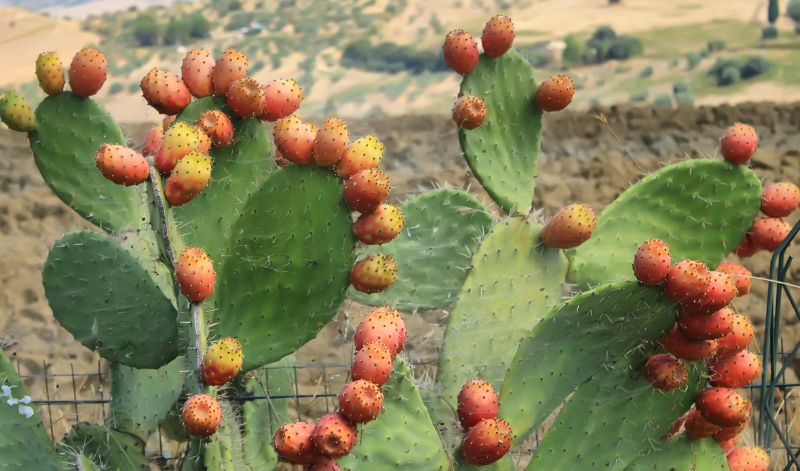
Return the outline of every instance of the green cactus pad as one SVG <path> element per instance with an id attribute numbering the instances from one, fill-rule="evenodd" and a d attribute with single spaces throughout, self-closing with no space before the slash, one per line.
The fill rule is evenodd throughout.
<path id="1" fill-rule="evenodd" d="M 488 380 L 498 392 L 517 348 L 526 335 L 550 309 L 561 301 L 561 291 L 567 268 L 566 259 L 561 251 L 548 248 L 541 241 L 542 226 L 534 224 L 526 218 L 512 217 L 496 225 L 491 234 L 484 239 L 479 249 L 472 259 L 472 266 L 457 302 L 449 318 L 439 362 L 437 383 L 441 384 L 441 394 L 453 408 L 457 407 L 457 396 L 466 381 L 477 378 Z"/>
<path id="2" fill-rule="evenodd" d="M 397 356 L 394 363 L 391 377 L 382 388 L 384 396 L 382 412 L 377 419 L 362 426 L 359 440 L 351 453 L 340 460 L 338 465 L 344 471 L 424 470 L 429 471 L 450 469 L 448 457 L 444 450 L 436 429 L 430 418 L 416 386 L 410 368 Z"/>
<path id="3" fill-rule="evenodd" d="M 185 377 L 180 373 L 191 369 L 186 357 L 180 356 L 165 366 L 156 370 L 150 369 L 136 369 L 115 363 L 111 363 L 111 419 L 116 429 L 136 436 L 145 442 L 175 405 L 183 389 Z"/>
<path id="4" fill-rule="evenodd" d="M 86 423 L 74 425 L 70 432 L 62 440 L 57 447 L 57 451 L 63 456 L 73 455 L 78 452 L 104 464 L 103 469 L 118 471 L 146 471 L 150 469 L 144 453 L 144 444 L 133 436 L 110 429 L 102 425 L 94 425 Z"/>
<path id="5" fill-rule="evenodd" d="M 689 410 L 697 394 L 706 387 L 706 381 L 702 377 L 707 373 L 704 363 L 687 364 L 689 373 L 686 383 L 683 387 L 670 391 L 657 391 L 647 380 L 641 371 L 648 357 L 658 352 L 655 348 L 645 348 L 630 353 L 607 367 L 607 371 L 595 375 L 592 380 L 581 385 L 558 416 L 556 421 L 540 444 L 526 470 L 553 470 L 568 469 L 578 462 L 582 470 L 622 470 L 636 458 L 659 444 L 659 439 L 682 414 Z"/>
<path id="6" fill-rule="evenodd" d="M 518 444 L 543 422 L 576 387 L 606 372 L 607 368 L 641 343 L 643 339 L 654 339 L 673 326 L 677 318 L 677 309 L 660 288 L 646 286 L 630 282 L 617 282 L 582 293 L 551 309 L 527 336 L 516 352 L 499 394 L 499 416 L 510 423 L 515 436 L 514 443 Z"/>
<path id="7" fill-rule="evenodd" d="M 276 361 L 293 352 L 312 338 L 335 315 L 349 285 L 349 273 L 353 259 L 354 238 L 349 210 L 343 201 L 341 180 L 325 169 L 314 166 L 290 165 L 275 172 L 255 191 L 240 210 L 231 232 L 231 250 L 217 274 L 218 308 L 214 313 L 214 322 L 218 323 L 213 333 L 221 337 L 230 336 L 237 338 L 243 345 L 243 372 Z"/>
<path id="8" fill-rule="evenodd" d="M 713 438 L 709 438 L 701 440 L 694 440 L 682 435 L 680 438 L 652 443 L 652 448 L 648 450 L 623 469 L 627 471 L 676 471 L 680 470 L 701 471 L 730 471 L 725 454 Z"/>
<path id="9" fill-rule="evenodd" d="M 82 454 L 79 454 L 74 457 L 74 463 L 69 463 L 66 469 L 78 471 L 102 471 L 102 469 L 98 466 L 91 460 Z"/>
<path id="10" fill-rule="evenodd" d="M 456 450 L 453 455 L 455 466 L 455 471 L 517 471 L 517 467 L 510 453 L 506 455 L 498 461 L 489 465 L 477 466 L 466 463 L 463 458 L 460 451 Z"/>
<path id="11" fill-rule="evenodd" d="M 533 68 L 522 55 L 514 51 L 509 51 L 497 59 L 482 53 L 475 69 L 465 76 L 460 88 L 460 93 L 480 97 L 485 103 L 487 115 L 482 125 L 472 130 L 460 129 L 459 140 L 468 163 L 483 186 L 496 202 L 508 213 L 513 209 L 518 213 L 527 210 L 532 203 L 541 143 L 542 111 L 534 101 L 537 88 Z"/>
<path id="12" fill-rule="evenodd" d="M 686 161 L 665 167 L 647 176 L 624 192 L 598 216 L 596 229 L 589 240 L 568 252 L 570 263 L 569 281 L 585 287 L 622 279 L 633 279 L 632 263 L 636 251 L 643 242 L 651 238 L 663 239 L 669 246 L 673 263 L 684 259 L 700 260 L 713 268 L 741 242 L 759 212 L 762 187 L 757 175 L 748 167 L 710 159 Z"/>
<path id="13" fill-rule="evenodd" d="M 44 180 L 62 201 L 78 212 L 81 216 L 107 231 L 127 229 L 140 221 L 137 188 L 118 185 L 106 179 L 96 167 L 94 159 L 97 152 L 104 143 L 126 145 L 122 132 L 107 110 L 92 100 L 80 98 L 70 92 L 63 92 L 57 95 L 45 98 L 36 109 L 36 130 L 28 135 L 35 162 Z"/>
<path id="14" fill-rule="evenodd" d="M 16 370 L 1 348 L 0 351 L 0 408 L 0 469 L 16 469 L 30 471 L 56 471 L 60 469 L 57 462 L 51 457 L 52 444 L 45 428 L 36 412 L 36 406 L 29 402 L 30 398 Z"/>
<path id="15" fill-rule="evenodd" d="M 65 235 L 55 243 L 48 256 L 42 274 L 46 297 L 58 322 L 86 347 L 97 351 L 103 358 L 135 368 L 157 369 L 176 358 L 179 350 L 177 314 L 171 302 L 162 293 L 149 274 L 120 243 L 100 233 L 83 231 Z"/>
<path id="16" fill-rule="evenodd" d="M 357 291 L 351 287 L 349 293 L 356 301 L 370 305 L 395 305 L 397 309 L 405 311 L 437 308 L 453 304 L 467 276 L 467 267 L 471 256 L 477 249 L 483 236 L 492 229 L 492 217 L 482 204 L 466 192 L 454 189 L 441 189 L 429 192 L 408 201 L 401 206 L 406 222 L 403 230 L 397 238 L 388 244 L 371 247 L 365 252 L 369 255 L 383 253 L 393 256 L 398 262 L 398 273 L 395 281 L 385 292 L 368 295 Z"/>

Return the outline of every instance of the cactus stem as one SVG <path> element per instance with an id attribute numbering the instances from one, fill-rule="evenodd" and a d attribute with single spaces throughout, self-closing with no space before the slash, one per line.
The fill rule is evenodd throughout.
<path id="1" fill-rule="evenodd" d="M 207 334 L 204 327 L 203 320 L 203 312 L 198 302 L 191 302 L 191 308 L 192 316 L 194 323 L 196 351 L 197 369 L 198 392 L 201 393 L 205 392 L 203 377 L 199 372 L 202 364 L 205 347 L 207 340 Z"/>
<path id="2" fill-rule="evenodd" d="M 152 186 L 155 197 L 156 204 L 158 208 L 161 226 L 162 237 L 164 241 L 167 252 L 174 269 L 175 263 L 175 258 L 168 232 L 166 213 L 166 207 L 158 180 L 155 167 L 152 161 L 150 161 L 150 172 L 149 179 Z"/>

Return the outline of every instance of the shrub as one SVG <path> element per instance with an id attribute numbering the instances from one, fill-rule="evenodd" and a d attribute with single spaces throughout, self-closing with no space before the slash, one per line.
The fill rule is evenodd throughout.
<path id="1" fill-rule="evenodd" d="M 681 81 L 677 81 L 679 82 L 674 82 L 672 86 L 673 92 L 676 96 L 680 93 L 692 92 L 689 84 L 688 83 Z"/>
<path id="2" fill-rule="evenodd" d="M 722 40 L 712 40 L 707 43 L 707 47 L 708 51 L 712 53 L 724 50 L 726 47 L 726 42 Z"/>
<path id="3" fill-rule="evenodd" d="M 128 89 L 128 93 L 132 94 L 136 94 L 141 92 L 140 84 L 137 82 L 133 82 L 129 84 Z"/>
<path id="4" fill-rule="evenodd" d="M 646 67 L 640 71 L 639 76 L 643 78 L 647 78 L 652 76 L 654 71 L 652 66 L 648 66 Z"/>
<path id="5" fill-rule="evenodd" d="M 608 59 L 615 59 L 624 60 L 634 56 L 639 55 L 643 52 L 643 45 L 637 38 L 627 35 L 620 35 L 613 43 L 609 49 L 608 54 Z"/>
<path id="6" fill-rule="evenodd" d="M 150 13 L 138 13 L 136 20 L 134 21 L 132 34 L 134 38 L 140 46 L 150 46 L 156 44 L 158 41 L 161 33 L 161 29 L 156 20 Z"/>
<path id="7" fill-rule="evenodd" d="M 748 79 L 765 73 L 770 68 L 770 63 L 763 55 L 754 55 L 747 59 L 747 60 L 741 68 L 741 79 Z"/>
<path id="8" fill-rule="evenodd" d="M 124 90 L 124 88 L 123 84 L 118 82 L 113 82 L 115 83 L 112 83 L 109 89 L 109 93 L 110 95 L 114 95 L 120 93 Z"/>
<path id="9" fill-rule="evenodd" d="M 687 55 L 687 66 L 688 70 L 691 70 L 695 68 L 702 60 L 702 59 L 701 55 L 697 52 L 692 52 L 688 54 Z"/>
<path id="10" fill-rule="evenodd" d="M 643 91 L 631 93 L 630 96 L 630 101 L 635 102 L 646 102 L 649 97 L 649 91 L 647 90 L 643 90 Z"/>
<path id="11" fill-rule="evenodd" d="M 228 10 L 230 11 L 234 11 L 241 10 L 242 8 L 242 2 L 239 0 L 230 0 L 228 3 Z"/>
<path id="12" fill-rule="evenodd" d="M 668 93 L 661 93 L 654 98 L 653 102 L 653 106 L 661 108 L 673 108 L 673 101 L 671 95 Z"/>
<path id="13" fill-rule="evenodd" d="M 786 8 L 786 13 L 790 18 L 796 22 L 800 22 L 800 0 L 790 0 Z"/>
<path id="14" fill-rule="evenodd" d="M 668 65 L 669 69 L 673 69 L 678 66 L 679 61 L 675 58 L 668 60 Z"/>
<path id="15" fill-rule="evenodd" d="M 762 39 L 766 40 L 770 39 L 774 39 L 778 37 L 779 33 L 778 28 L 773 25 L 768 25 L 762 29 Z"/>
<path id="16" fill-rule="evenodd" d="M 564 39 L 566 46 L 563 52 L 563 62 L 565 66 L 570 66 L 574 64 L 578 64 L 582 62 L 582 48 L 580 43 L 574 35 L 569 35 Z"/>
<path id="17" fill-rule="evenodd" d="M 410 46 L 400 46 L 396 44 L 386 42 L 373 47 L 367 39 L 362 39 L 345 47 L 340 62 L 342 66 L 349 68 L 357 68 L 365 70 L 391 73 L 406 70 L 416 74 L 426 71 L 436 71 L 445 70 L 446 66 L 440 53 L 426 50 L 418 50 Z"/>
<path id="18" fill-rule="evenodd" d="M 192 30 L 192 24 L 190 20 L 182 19 L 178 19 L 172 17 L 165 30 L 163 38 L 163 42 L 165 45 L 178 44 L 187 44 L 191 42 L 192 38 L 191 34 Z"/>
<path id="19" fill-rule="evenodd" d="M 191 25 L 191 37 L 201 39 L 210 37 L 210 33 L 212 28 L 210 21 L 205 18 L 202 14 L 198 13 L 192 15 L 190 19 Z"/>
<path id="20" fill-rule="evenodd" d="M 719 86 L 729 86 L 735 84 L 741 80 L 741 73 L 739 67 L 734 66 L 730 65 L 732 66 L 727 66 L 721 69 L 718 76 L 718 82 L 717 82 Z"/>
<path id="21" fill-rule="evenodd" d="M 255 18 L 255 14 L 250 12 L 240 12 L 233 15 L 228 23 L 224 28 L 225 31 L 233 31 L 238 30 L 242 28 L 247 27 L 253 22 Z"/>
<path id="22" fill-rule="evenodd" d="M 609 41 L 613 41 L 617 39 L 617 35 L 615 31 L 611 28 L 607 26 L 601 26 L 594 32 L 591 39 L 603 42 Z"/>
<path id="23" fill-rule="evenodd" d="M 694 94 L 690 91 L 682 92 L 675 95 L 675 98 L 678 105 L 694 105 Z"/>

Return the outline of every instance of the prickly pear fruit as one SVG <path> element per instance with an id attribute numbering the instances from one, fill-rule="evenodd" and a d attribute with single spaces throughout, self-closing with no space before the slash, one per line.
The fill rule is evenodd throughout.
<path id="1" fill-rule="evenodd" d="M 709 271 L 709 281 L 708 286 L 700 299 L 693 302 L 683 302 L 684 309 L 696 315 L 700 315 L 713 313 L 729 305 L 732 300 L 738 295 L 734 279 L 730 275 L 716 271 Z"/>
<path id="2" fill-rule="evenodd" d="M 247 75 L 248 62 L 246 54 L 230 47 L 222 53 L 220 57 L 216 60 L 212 76 L 213 87 L 216 95 L 221 96 L 225 96 L 231 84 Z"/>
<path id="3" fill-rule="evenodd" d="M 203 378 L 207 384 L 214 386 L 220 386 L 224 385 L 230 381 L 241 371 L 243 358 L 242 350 L 242 346 L 236 339 L 228 337 L 216 342 L 207 349 L 201 365 L 201 371 Z"/>
<path id="4" fill-rule="evenodd" d="M 98 151 L 95 157 L 95 162 L 98 169 L 107 179 L 115 183 L 130 186 L 144 182 L 148 179 L 150 166 L 146 159 L 140 154 L 133 150 L 120 145 L 104 144 Z"/>
<path id="5" fill-rule="evenodd" d="M 47 95 L 52 96 L 59 94 L 63 91 L 65 83 L 65 78 L 64 69 L 57 52 L 51 52 L 49 53 L 43 53 L 38 56 L 36 63 L 36 73 L 39 84 L 42 89 Z"/>
<path id="6" fill-rule="evenodd" d="M 773 253 L 780 245 L 793 227 L 783 220 L 778 218 L 759 218 L 754 222 L 749 234 L 755 246 Z"/>
<path id="7" fill-rule="evenodd" d="M 687 418 L 688 414 L 684 414 L 683 416 L 679 417 L 665 434 L 659 438 L 663 440 L 667 440 L 677 434 L 684 425 Z"/>
<path id="8" fill-rule="evenodd" d="M 92 48 L 84 48 L 75 55 L 69 69 L 69 83 L 73 93 L 84 98 L 94 95 L 101 89 L 106 80 L 107 76 L 108 65 L 105 54 L 100 50 Z"/>
<path id="9" fill-rule="evenodd" d="M 316 136 L 319 130 L 319 127 L 313 122 L 309 121 L 305 122 L 305 123 L 311 132 L 315 140 Z"/>
<path id="10" fill-rule="evenodd" d="M 589 239 L 596 226 L 596 219 L 595 214 L 589 206 L 581 204 L 573 204 L 559 211 L 546 225 L 541 234 L 542 241 L 550 248 L 565 249 L 576 247 Z"/>
<path id="11" fill-rule="evenodd" d="M 339 396 L 339 411 L 346 417 L 355 423 L 365 423 L 376 419 L 382 409 L 383 399 L 383 395 L 378 386 L 371 382 L 363 380 L 358 380 L 349 383 L 344 387 Z"/>
<path id="12" fill-rule="evenodd" d="M 263 90 L 265 95 L 265 105 L 258 117 L 262 120 L 273 122 L 285 118 L 293 114 L 299 107 L 303 99 L 303 95 L 302 88 L 292 79 L 286 80 L 275 80 L 263 86 Z"/>
<path id="13" fill-rule="evenodd" d="M 716 440 L 725 455 L 727 455 L 736 448 L 738 437 L 734 437 L 728 440 L 722 441 Z"/>
<path id="14" fill-rule="evenodd" d="M 201 114 L 198 120 L 198 126 L 204 130 L 211 140 L 212 147 L 219 149 L 226 147 L 231 143 L 233 136 L 233 125 L 229 117 L 224 112 L 217 110 L 208 110 Z"/>
<path id="15" fill-rule="evenodd" d="M 457 414 L 462 427 L 467 430 L 483 420 L 497 418 L 499 406 L 498 397 L 490 383 L 480 379 L 473 379 L 467 381 L 461 390 L 458 396 Z"/>
<path id="16" fill-rule="evenodd" d="M 206 394 L 196 394 L 187 400 L 183 407 L 182 414 L 182 419 L 185 427 L 190 435 L 198 437 L 208 437 L 214 434 L 221 424 L 222 416 L 222 412 L 219 404 L 215 398 Z"/>
<path id="17" fill-rule="evenodd" d="M 691 340 L 687 338 L 676 323 L 674 327 L 665 333 L 661 339 L 661 343 L 668 352 L 678 358 L 689 361 L 696 361 L 707 358 L 711 358 L 714 354 L 717 348 L 717 342 L 714 340 Z"/>
<path id="18" fill-rule="evenodd" d="M 206 133 L 204 129 L 198 125 L 193 125 L 198 134 L 198 145 L 196 151 L 200 153 L 208 153 L 211 147 L 211 141 L 210 136 Z"/>
<path id="19" fill-rule="evenodd" d="M 294 115 L 281 120 L 276 123 L 273 130 L 273 136 L 276 147 L 283 157 L 293 163 L 300 165 L 306 165 L 314 162 L 313 154 L 314 140 L 314 136 L 306 124 Z"/>
<path id="20" fill-rule="evenodd" d="M 350 277 L 351 283 L 356 290 L 369 294 L 382 292 L 392 284 L 396 276 L 397 270 L 397 265 L 395 259 L 386 255 L 381 254 L 368 257 L 357 262 L 351 270 Z"/>
<path id="21" fill-rule="evenodd" d="M 757 447 L 739 447 L 730 452 L 727 456 L 728 465 L 731 471 L 768 471 L 770 463 L 769 455 L 764 449 Z"/>
<path id="22" fill-rule="evenodd" d="M 335 168 L 338 175 L 343 179 L 347 180 L 353 175 L 361 171 L 376 168 L 379 164 L 382 158 L 384 151 L 384 146 L 374 135 L 369 135 L 360 138 L 351 144 L 345 152 L 342 158 L 337 164 Z"/>
<path id="23" fill-rule="evenodd" d="M 185 122 L 181 121 L 174 124 L 167 130 L 162 139 L 154 158 L 154 165 L 162 174 L 169 174 L 175 167 L 180 159 L 193 152 L 198 148 L 199 138 L 197 131 L 193 126 Z"/>
<path id="24" fill-rule="evenodd" d="M 751 286 L 751 281 L 752 273 L 746 268 L 740 264 L 729 262 L 721 262 L 715 269 L 716 271 L 730 275 L 733 279 L 739 296 L 743 296 L 749 293 Z"/>
<path id="25" fill-rule="evenodd" d="M 186 107 L 191 101 L 192 96 L 186 85 L 179 76 L 165 71 L 154 68 L 144 77 L 140 83 L 140 88 L 145 99 L 150 105 L 160 113 L 168 115 L 176 115 Z"/>
<path id="26" fill-rule="evenodd" d="M 688 436 L 694 439 L 703 439 L 712 436 L 720 431 L 720 427 L 709 422 L 702 416 L 698 410 L 694 409 L 687 414 L 685 425 L 685 429 Z"/>
<path id="27" fill-rule="evenodd" d="M 356 442 L 357 436 L 357 430 L 354 424 L 343 415 L 337 412 L 325 414 L 317 423 L 313 432 L 312 439 L 316 450 L 323 456 L 330 459 L 337 459 L 350 453 Z"/>
<path id="28" fill-rule="evenodd" d="M 723 428 L 714 434 L 714 439 L 719 443 L 733 439 L 735 439 L 747 426 L 746 422 L 734 427 Z"/>
<path id="29" fill-rule="evenodd" d="M 483 123 L 487 115 L 487 111 L 483 100 L 473 95 L 462 95 L 456 101 L 452 110 L 452 118 L 458 127 L 470 130 L 475 129 Z"/>
<path id="30" fill-rule="evenodd" d="M 164 129 L 162 123 L 152 127 L 145 135 L 142 151 L 143 156 L 154 156 L 157 152 L 164 134 Z"/>
<path id="31" fill-rule="evenodd" d="M 750 417 L 752 413 L 752 406 L 751 402 L 734 391 L 726 388 L 715 387 L 701 391 L 695 399 L 695 406 L 704 418 L 713 424 L 722 428 L 735 427 L 747 421 Z"/>
<path id="32" fill-rule="evenodd" d="M 511 427 L 505 420 L 493 418 L 479 422 L 467 431 L 461 442 L 460 451 L 465 461 L 470 464 L 477 466 L 487 465 L 498 461 L 509 451 L 513 437 Z"/>
<path id="33" fill-rule="evenodd" d="M 396 206 L 387 204 L 381 204 L 378 208 L 373 211 L 362 214 L 353 225 L 353 230 L 358 240 L 367 245 L 381 245 L 389 242 L 398 236 L 402 229 L 405 223 L 405 218 L 400 208 Z"/>
<path id="34" fill-rule="evenodd" d="M 640 246 L 635 255 L 633 265 L 632 265 L 634 274 L 639 281 L 644 284 L 650 286 L 654 286 L 661 283 L 665 280 L 670 269 L 671 261 L 671 257 L 668 246 L 665 242 L 658 239 L 651 239 L 646 241 Z"/>
<path id="35" fill-rule="evenodd" d="M 447 34 L 443 47 L 443 56 L 445 61 L 450 68 L 459 74 L 463 75 L 472 71 L 478 63 L 479 55 L 477 44 L 471 35 L 461 30 L 454 30 Z"/>
<path id="36" fill-rule="evenodd" d="M 681 313 L 678 320 L 678 324 L 681 332 L 690 340 L 714 340 L 722 338 L 733 330 L 733 312 L 727 308 L 723 308 L 710 314 L 695 314 L 685 309 Z"/>
<path id="37" fill-rule="evenodd" d="M 566 108 L 571 102 L 573 98 L 575 90 L 574 84 L 571 78 L 566 75 L 557 75 L 549 78 L 540 84 L 536 92 L 536 99 L 537 103 L 541 109 L 547 112 L 551 112 L 560 111 Z"/>
<path id="38" fill-rule="evenodd" d="M 0 120 L 12 130 L 20 132 L 31 132 L 35 130 L 36 120 L 34 111 L 30 107 L 26 100 L 15 91 L 8 91 L 0 94 Z"/>
<path id="39" fill-rule="evenodd" d="M 484 51 L 489 57 L 500 57 L 511 48 L 515 35 L 513 23 L 509 17 L 502 15 L 497 15 L 489 20 L 486 24 L 484 28 L 481 40 Z"/>
<path id="40" fill-rule="evenodd" d="M 347 126 L 343 120 L 332 117 L 324 121 L 321 127 L 315 135 L 313 153 L 314 160 L 318 166 L 325 167 L 331 167 L 337 164 L 344 154 L 347 149 L 349 137 Z"/>
<path id="41" fill-rule="evenodd" d="M 191 94 L 198 98 L 209 96 L 214 93 L 212 78 L 215 62 L 208 51 L 204 49 L 195 49 L 188 52 L 182 62 L 181 73 L 182 79 Z"/>
<path id="42" fill-rule="evenodd" d="M 685 260 L 675 264 L 670 270 L 667 276 L 665 287 L 665 291 L 667 295 L 672 301 L 686 304 L 692 302 L 699 301 L 703 296 L 710 283 L 710 277 L 708 268 L 704 263 L 697 261 L 689 260 Z"/>
<path id="43" fill-rule="evenodd" d="M 741 388 L 750 384 L 757 378 L 761 376 L 762 370 L 761 362 L 757 355 L 749 351 L 745 350 L 730 357 L 722 359 L 713 358 L 708 361 L 709 369 L 709 384 L 718 387 L 725 387 L 733 389 Z"/>
<path id="44" fill-rule="evenodd" d="M 736 123 L 728 128 L 720 141 L 720 150 L 724 159 L 735 164 L 742 164 L 748 161 L 753 155 L 757 149 L 758 139 L 757 135 L 753 127 L 740 123 Z"/>
<path id="45" fill-rule="evenodd" d="M 278 428 L 273 438 L 273 446 L 277 453 L 283 461 L 293 464 L 301 465 L 314 463 L 320 457 L 318 452 L 314 449 L 314 444 L 312 439 L 315 426 L 313 423 L 305 422 L 293 422 L 285 424 Z"/>
<path id="46" fill-rule="evenodd" d="M 187 203 L 193 199 L 203 191 L 209 183 L 211 175 L 211 159 L 206 155 L 193 152 L 180 160 L 173 170 L 168 179 L 165 188 L 165 197 L 171 206 L 180 206 Z"/>
<path id="47" fill-rule="evenodd" d="M 176 264 L 176 273 L 177 283 L 182 294 L 191 301 L 196 302 L 204 302 L 213 292 L 215 284 L 215 273 L 212 262 L 205 252 L 202 248 L 193 247 L 189 247 L 182 252 Z"/>
<path id="48" fill-rule="evenodd" d="M 286 166 L 290 163 L 292 163 L 290 161 L 282 157 L 282 155 L 278 149 L 274 149 L 276 164 L 278 168 L 282 168 Z"/>
<path id="49" fill-rule="evenodd" d="M 373 342 L 380 342 L 389 348 L 392 359 L 404 349 L 404 344 L 406 336 L 406 331 L 404 321 L 395 308 L 387 306 L 383 306 L 374 309 L 367 314 L 362 320 L 357 327 L 354 336 L 354 342 L 356 351 L 360 350 L 366 345 Z"/>
<path id="50" fill-rule="evenodd" d="M 746 234 L 744 238 L 740 244 L 731 252 L 743 258 L 750 257 L 761 249 L 755 245 L 750 234 Z"/>
<path id="51" fill-rule="evenodd" d="M 164 129 L 165 132 L 170 129 L 172 125 L 173 125 L 177 118 L 177 116 L 173 115 L 165 115 L 162 122 Z"/>
<path id="52" fill-rule="evenodd" d="M 335 461 L 322 457 L 312 464 L 307 467 L 305 471 L 341 471 L 341 469 Z"/>
<path id="53" fill-rule="evenodd" d="M 231 83 L 227 92 L 227 103 L 235 115 L 242 118 L 252 118 L 258 116 L 263 109 L 265 101 L 264 91 L 255 79 L 244 77 Z"/>
<path id="54" fill-rule="evenodd" d="M 775 183 L 764 188 L 761 200 L 761 212 L 769 217 L 776 218 L 780 218 L 788 216 L 797 209 L 800 202 L 800 189 L 795 185 L 791 183 Z"/>
<path id="55" fill-rule="evenodd" d="M 667 391 L 678 388 L 684 384 L 688 376 L 688 371 L 682 362 L 677 358 L 668 354 L 657 354 L 649 357 L 643 369 L 644 377 L 657 389 Z"/>
<path id="56" fill-rule="evenodd" d="M 388 347 L 381 342 L 375 342 L 368 343 L 355 354 L 351 370 L 351 381 L 365 380 L 375 384 L 380 388 L 387 381 L 391 375 L 392 365 L 391 353 Z"/>
<path id="57" fill-rule="evenodd" d="M 347 205 L 351 210 L 365 213 L 376 210 L 380 205 L 386 201 L 390 188 L 390 182 L 388 177 L 381 169 L 373 168 L 374 169 L 363 170 L 352 176 L 345 184 L 343 192 L 343 196 Z"/>
<path id="58" fill-rule="evenodd" d="M 738 313 L 734 313 L 733 320 L 733 328 L 731 332 L 723 337 L 717 340 L 718 347 L 715 358 L 729 358 L 746 349 L 752 341 L 755 335 L 755 332 L 752 324 L 746 316 Z"/>

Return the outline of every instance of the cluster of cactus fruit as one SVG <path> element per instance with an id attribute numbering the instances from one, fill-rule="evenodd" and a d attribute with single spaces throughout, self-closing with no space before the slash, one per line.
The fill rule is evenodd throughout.
<path id="1" fill-rule="evenodd" d="M 758 146 L 754 129 L 737 123 L 720 140 L 721 159 L 689 160 L 665 167 L 635 183 L 597 216 L 587 205 L 571 204 L 545 223 L 532 206 L 543 113 L 565 109 L 575 92 L 568 76 L 553 77 L 537 85 L 532 66 L 512 48 L 515 30 L 510 19 L 500 15 L 489 20 L 481 38 L 483 54 L 469 34 L 459 30 L 446 35 L 443 58 L 464 79 L 452 113 L 468 166 L 499 208 L 494 214 L 467 192 L 443 187 L 411 199 L 399 207 L 385 204 L 391 184 L 379 168 L 384 146 L 372 135 L 351 141 L 344 121 L 330 117 L 318 128 L 295 117 L 303 93 L 293 80 L 277 80 L 263 87 L 247 76 L 247 56 L 230 48 L 214 62 L 204 49 L 188 52 L 180 76 L 154 69 L 141 83 L 143 98 L 166 118 L 148 132 L 140 152 L 128 147 L 117 124 L 91 97 L 104 85 L 107 67 L 102 52 L 89 48 L 77 54 L 69 70 L 70 92 L 64 91 L 64 71 L 55 53 L 40 55 L 35 73 L 48 96 L 34 112 L 14 91 L 0 95 L 0 117 L 10 128 L 28 133 L 36 164 L 53 192 L 99 229 L 67 234 L 51 249 L 42 276 L 54 317 L 79 341 L 111 362 L 112 404 L 108 426 L 77 425 L 53 450 L 36 414 L 0 404 L 0 420 L 13 426 L 13 437 L 0 431 L 0 453 L 10 465 L 32 470 L 83 469 L 94 459 L 106 469 L 136 470 L 147 467 L 143 445 L 160 424 L 165 431 L 180 409 L 187 447 L 183 470 L 275 469 L 279 459 L 311 470 L 516 469 L 509 450 L 522 444 L 566 400 L 526 469 L 650 469 L 767 470 L 768 457 L 762 449 L 735 445 L 753 406 L 734 390 L 760 376 L 759 358 L 747 350 L 754 329 L 730 302 L 749 291 L 751 274 L 742 266 L 721 261 L 726 255 L 776 249 L 789 231 L 783 219 L 798 207 L 800 191 L 784 182 L 765 188 L 746 164 Z M 228 394 L 273 393 L 260 366 L 292 364 L 292 353 L 315 336 L 347 297 L 375 307 L 354 330 L 355 355 L 349 382 L 339 394 L 339 410 L 312 422 L 289 422 L 286 401 L 231 401 Z M 434 382 L 421 386 L 400 354 L 407 340 L 400 311 L 447 308 L 448 320 Z M 0 355 L 0 382 L 15 405 L 24 391 L 8 359 Z M 273 148 L 261 120 L 274 122 Z M 582 291 L 562 301 L 565 283 Z"/>

